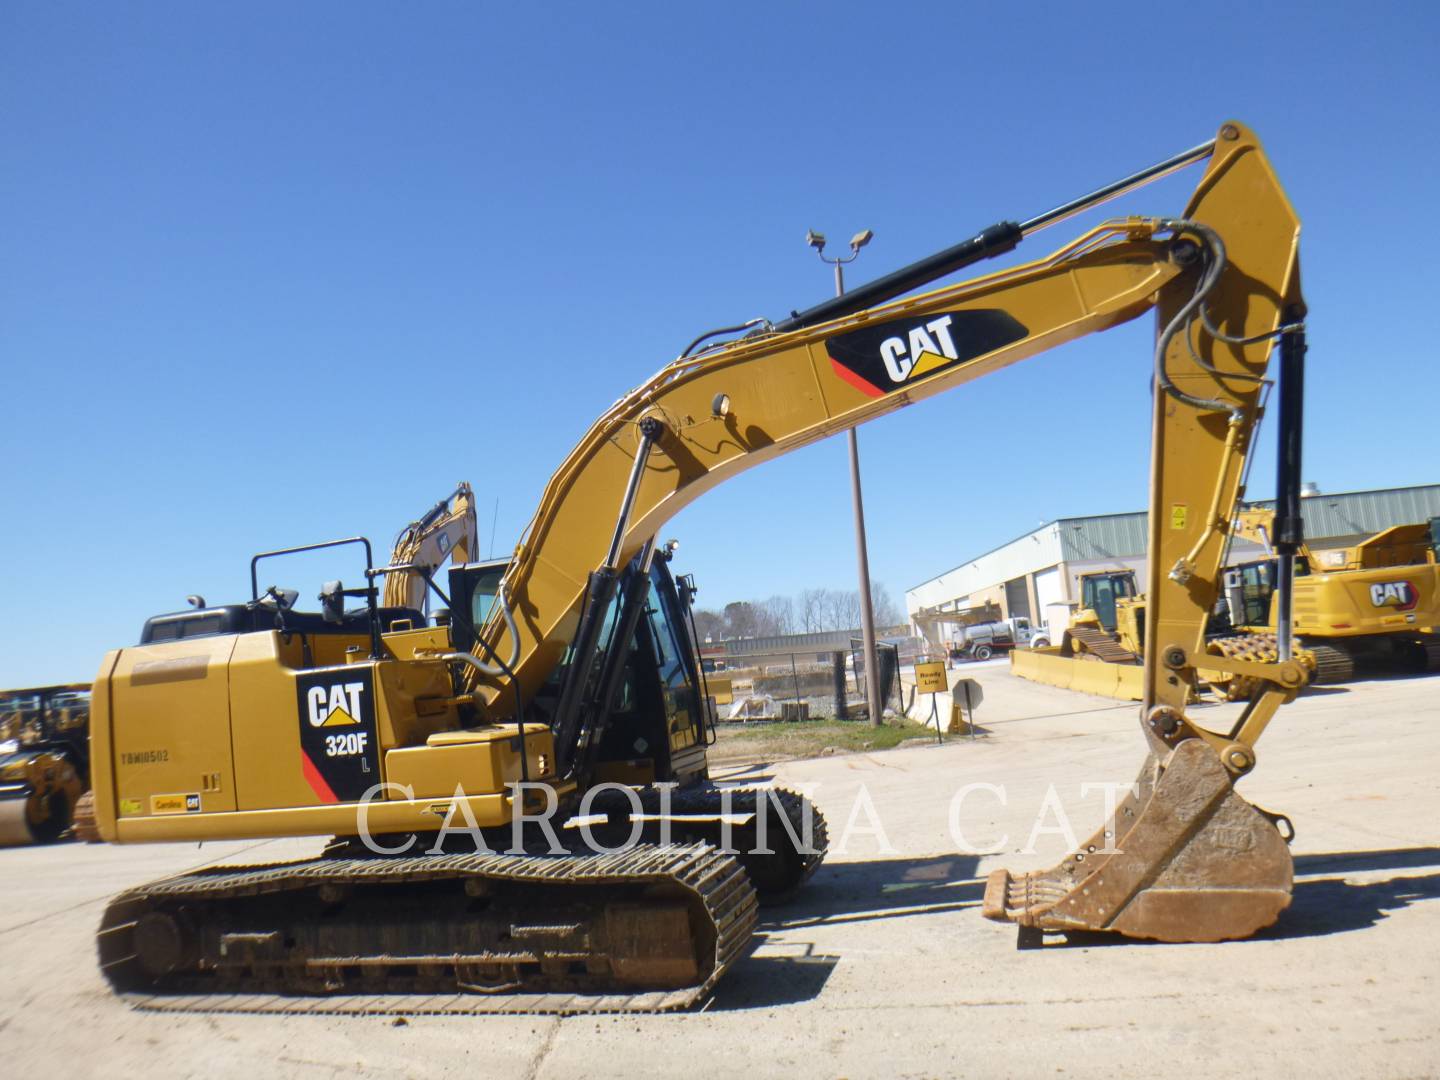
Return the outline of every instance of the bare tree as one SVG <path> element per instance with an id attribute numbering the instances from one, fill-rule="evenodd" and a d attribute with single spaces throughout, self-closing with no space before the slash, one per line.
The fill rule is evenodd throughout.
<path id="1" fill-rule="evenodd" d="M 826 589 L 810 588 L 800 591 L 798 604 L 799 610 L 798 619 L 800 630 L 805 633 L 814 633 L 825 629 L 825 619 L 824 602 Z"/>
<path id="2" fill-rule="evenodd" d="M 842 630 L 853 629 L 859 625 L 860 617 L 860 605 L 858 591 L 852 590 L 825 590 L 824 610 L 825 614 L 825 630 Z"/>
<path id="3" fill-rule="evenodd" d="M 768 633 L 778 635 L 788 635 L 796 632 L 796 623 L 794 603 L 789 596 L 776 595 L 769 598 L 761 605 L 769 625 Z"/>
<path id="4" fill-rule="evenodd" d="M 762 602 L 752 603 L 750 607 L 754 623 L 754 635 L 760 637 L 780 635 L 779 623 L 770 607 L 769 600 Z"/>
<path id="5" fill-rule="evenodd" d="M 872 613 L 877 627 L 892 627 L 897 625 L 904 619 L 899 607 L 883 583 L 871 581 L 871 591 Z"/>

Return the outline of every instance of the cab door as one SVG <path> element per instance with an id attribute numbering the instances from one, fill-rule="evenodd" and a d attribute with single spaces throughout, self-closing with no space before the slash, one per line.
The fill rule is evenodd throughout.
<path id="1" fill-rule="evenodd" d="M 684 613 L 674 582 L 664 561 L 657 559 L 651 571 L 645 616 L 653 645 L 664 706 L 665 725 L 673 772 L 678 775 L 704 771 L 704 705 L 700 694 L 695 656 L 684 620 Z"/>

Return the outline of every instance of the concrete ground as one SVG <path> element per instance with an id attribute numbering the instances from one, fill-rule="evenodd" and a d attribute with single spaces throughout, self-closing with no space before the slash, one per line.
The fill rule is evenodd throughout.
<path id="1" fill-rule="evenodd" d="M 403 1026 L 388 1018 L 148 1015 L 110 998 L 95 969 L 91 937 L 107 896 L 135 883 L 217 861 L 268 861 L 316 849 L 300 841 L 121 848 L 73 845 L 0 851 L 4 904 L 0 911 L 0 1054 L 7 1075 L 85 1077 L 570 1076 L 1087 1077 L 1238 1075 L 1269 1077 L 1420 1077 L 1440 1073 L 1440 796 L 1433 773 L 1440 758 L 1440 677 L 1384 680 L 1312 691 L 1281 713 L 1260 746 L 1260 766 L 1240 788 L 1256 804 L 1288 814 L 1297 827 L 1295 900 L 1277 926 L 1246 942 L 1179 946 L 1103 940 L 1016 951 L 1016 930 L 979 916 L 984 875 L 996 865 L 1024 869 L 1054 864 L 1065 849 L 1061 813 L 1081 838 L 1102 819 L 1103 796 L 1082 783 L 1130 781 L 1144 754 L 1132 707 L 1024 683 L 994 664 L 965 667 L 984 687 L 983 738 L 747 770 L 812 789 L 839 847 L 796 903 L 764 912 L 754 954 L 731 972 L 705 1010 L 682 1015 L 599 1017 L 412 1017 Z M 962 785 L 1003 784 L 1006 797 L 978 790 L 964 800 L 958 819 L 964 838 L 985 854 L 960 853 L 947 823 L 950 802 Z M 1055 789 L 1032 854 L 1023 853 L 1050 785 Z M 1195 718 L 1218 728 L 1224 706 L 1198 711 Z"/>

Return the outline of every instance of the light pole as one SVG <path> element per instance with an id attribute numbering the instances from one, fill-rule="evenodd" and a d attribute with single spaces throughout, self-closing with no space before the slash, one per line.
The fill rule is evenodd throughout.
<path id="1" fill-rule="evenodd" d="M 856 430 L 852 426 L 847 432 L 849 453 L 853 510 L 855 524 L 866 692 L 870 725 L 881 726 L 882 722 L 879 679 L 865 527 Z M 845 257 L 827 258 L 823 253 L 827 238 L 813 230 L 807 231 L 806 241 L 816 252 L 821 261 L 833 266 L 837 297 L 844 293 L 843 265 L 855 261 L 860 251 L 873 237 L 873 232 L 867 229 L 855 235 L 850 242 L 850 254 Z"/>

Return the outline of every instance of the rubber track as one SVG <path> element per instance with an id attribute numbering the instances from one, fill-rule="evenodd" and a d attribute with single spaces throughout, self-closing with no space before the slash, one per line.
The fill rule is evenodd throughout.
<path id="1" fill-rule="evenodd" d="M 360 859 L 322 858 L 286 864 L 207 869 L 152 883 L 119 895 L 108 905 L 97 939 L 104 973 L 114 986 L 115 971 L 124 963 L 129 927 L 152 901 L 179 898 L 212 899 L 249 896 L 321 885 L 384 885 L 449 876 L 475 876 L 552 885 L 678 885 L 700 897 L 717 930 L 713 967 L 700 985 L 678 990 L 613 994 L 555 993 L 484 994 L 456 992 L 453 977 L 438 977 L 435 993 L 298 996 L 271 992 L 159 993 L 115 988 L 118 995 L 136 1008 L 153 1011 L 314 1014 L 437 1014 L 661 1012 L 685 1008 L 702 999 L 750 946 L 757 913 L 756 896 L 736 859 L 705 845 L 639 846 L 616 854 L 551 856 L 482 854 Z M 106 953 L 117 958 L 105 964 Z"/>

